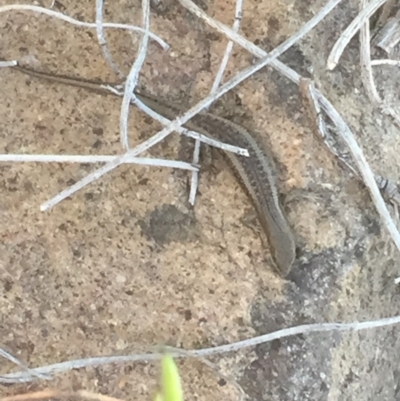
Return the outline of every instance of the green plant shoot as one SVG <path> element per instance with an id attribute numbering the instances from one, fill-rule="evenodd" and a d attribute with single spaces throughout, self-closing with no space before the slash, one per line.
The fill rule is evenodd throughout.
<path id="1" fill-rule="evenodd" d="M 163 393 L 162 401 L 183 401 L 183 394 L 179 372 L 173 358 L 169 355 L 165 354 L 162 359 L 161 362 L 162 389 Z M 154 401 L 159 401 L 158 395 L 156 395 L 156 400 Z"/>

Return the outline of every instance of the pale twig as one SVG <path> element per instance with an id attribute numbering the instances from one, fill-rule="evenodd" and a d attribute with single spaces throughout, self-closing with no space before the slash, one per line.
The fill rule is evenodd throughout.
<path id="1" fill-rule="evenodd" d="M 189 199 L 189 203 L 192 205 L 196 204 L 195 203 L 195 199 L 198 186 L 198 171 L 193 171 L 191 177 L 191 181 Z M 194 150 L 193 155 L 192 161 L 195 165 L 199 164 L 200 147 L 201 142 L 199 140 L 195 140 Z"/>
<path id="2" fill-rule="evenodd" d="M 116 158 L 111 162 L 87 176 L 42 205 L 41 210 L 47 210 L 53 206 L 95 180 L 122 164 L 127 157 L 138 155 L 166 138 L 169 134 L 184 124 L 194 116 L 209 106 L 219 98 L 249 77 L 270 63 L 278 57 L 295 43 L 303 37 L 321 21 L 323 17 L 327 15 L 334 5 L 336 5 L 342 0 L 332 0 L 329 4 L 322 9 L 319 14 L 306 23 L 303 28 L 272 51 L 264 57 L 254 65 L 243 70 L 228 81 L 223 85 L 212 95 L 210 95 L 191 108 L 180 117 L 176 118 L 166 127 L 151 138 L 145 141 L 140 145 L 121 156 Z M 227 27 L 224 28 L 238 36 Z M 189 2 L 193 7 L 198 8 L 193 3 Z"/>
<path id="3" fill-rule="evenodd" d="M 99 393 L 95 393 L 90 391 L 84 390 L 68 391 L 56 389 L 46 389 L 39 391 L 13 395 L 0 398 L 0 401 L 32 401 L 45 400 L 55 398 L 80 398 L 89 400 L 94 401 L 124 401 L 124 400 L 113 397 Z"/>
<path id="4" fill-rule="evenodd" d="M 222 150 L 238 154 L 242 156 L 249 157 L 248 150 L 213 139 L 206 136 L 197 132 L 180 127 L 177 127 L 176 130 L 178 133 L 186 136 L 193 139 L 198 140 L 204 143 Z M 171 121 L 158 113 L 149 107 L 141 101 L 134 95 L 131 100 L 131 104 L 133 104 L 146 114 L 160 123 L 166 127 Z M 108 90 L 119 96 L 123 96 L 123 92 L 121 92 L 113 87 L 109 85 L 102 85 L 103 88 Z"/>
<path id="5" fill-rule="evenodd" d="M 391 19 L 391 29 L 384 32 L 385 35 L 382 35 L 381 40 L 377 44 L 377 46 L 384 50 L 389 54 L 391 54 L 396 46 L 400 40 L 400 11 L 395 18 Z"/>
<path id="6" fill-rule="evenodd" d="M 0 162 L 15 162 L 58 163 L 99 163 L 110 162 L 114 160 L 116 156 L 106 155 L 51 155 L 35 154 L 31 155 L 21 154 L 0 154 Z M 142 158 L 133 157 L 126 159 L 125 163 L 163 167 L 183 169 L 193 171 L 199 171 L 195 164 L 192 164 L 181 161 L 140 157 Z"/>
<path id="7" fill-rule="evenodd" d="M 219 86 L 222 80 L 230 55 L 232 51 L 234 42 L 229 40 L 222 60 L 218 71 L 215 78 L 212 88 L 211 93 L 215 92 Z M 243 0 L 237 0 L 236 3 L 235 18 L 232 29 L 235 32 L 239 32 L 240 22 L 242 18 L 242 14 Z"/>
<path id="8" fill-rule="evenodd" d="M 327 61 L 327 66 L 328 70 L 333 70 L 336 66 L 344 50 L 350 41 L 362 26 L 376 11 L 380 7 L 388 0 L 372 0 L 357 16 L 342 33 L 332 49 Z"/>
<path id="9" fill-rule="evenodd" d="M 313 125 L 314 131 L 322 140 L 324 144 L 335 157 L 346 167 L 352 172 L 355 177 L 362 181 L 362 177 L 355 167 L 353 166 L 349 157 L 348 152 L 344 153 L 338 149 L 337 141 L 334 141 L 328 130 L 321 111 L 319 105 L 314 84 L 310 79 L 302 78 L 299 87 L 300 91 L 307 109 L 310 115 L 310 119 Z M 394 204 L 400 205 L 400 192 L 398 187 L 394 182 L 376 174 L 374 177 L 379 188 L 388 200 L 389 200 Z"/>
<path id="10" fill-rule="evenodd" d="M 35 12 L 47 15 L 51 17 L 57 18 L 64 21 L 77 26 L 82 27 L 93 29 L 97 29 L 96 23 L 89 23 L 80 21 L 66 15 L 62 13 L 58 12 L 45 8 L 37 6 L 29 5 L 21 5 L 13 4 L 15 5 L 1 6 L 0 9 L 0 13 L 11 11 L 28 11 Z M 144 34 L 144 29 L 136 26 L 116 23 L 103 23 L 103 28 L 120 29 L 138 32 Z M 158 43 L 165 50 L 169 49 L 169 45 L 159 37 L 153 33 L 149 32 L 150 38 Z"/>
<path id="11" fill-rule="evenodd" d="M 142 0 L 143 27 L 146 33 L 142 36 L 137 57 L 128 75 L 125 85 L 120 115 L 120 132 L 121 142 L 124 149 L 126 152 L 130 149 L 129 145 L 128 130 L 128 122 L 131 100 L 134 95 L 133 93 L 138 80 L 140 71 L 143 65 L 146 55 L 148 46 L 150 23 L 150 0 Z"/>
<path id="12" fill-rule="evenodd" d="M 206 136 L 197 132 L 180 127 L 176 127 L 175 131 L 188 137 L 202 142 L 208 145 L 215 147 L 224 151 L 231 152 L 242 156 L 249 157 L 248 150 L 213 139 Z M 132 101 L 137 107 L 148 115 L 167 127 L 172 121 L 164 117 L 150 108 L 138 99 L 139 98 L 133 97 Z"/>
<path id="13" fill-rule="evenodd" d="M 22 362 L 17 358 L 13 356 L 10 352 L 7 351 L 2 348 L 0 348 L 0 357 L 2 357 L 6 359 L 15 364 L 29 375 L 31 375 L 39 379 L 49 379 L 49 376 L 45 374 L 38 373 L 33 370 L 32 371 L 28 368 L 26 364 Z"/>
<path id="14" fill-rule="evenodd" d="M 130 159 L 137 154 L 141 153 L 151 147 L 153 143 L 157 143 L 158 139 L 157 137 L 150 138 L 145 144 L 139 145 L 134 151 L 138 153 L 133 152 L 127 155 L 113 156 L 109 165 L 100 169 L 100 170 L 104 175 L 104 171 L 111 171 L 111 169 L 121 164 L 129 162 Z M 180 128 L 178 130 L 193 138 L 199 139 L 209 144 L 223 149 L 227 151 L 231 151 L 248 157 L 248 150 L 219 142 L 198 133 L 190 132 Z M 69 196 L 69 191 L 75 191 L 90 183 L 93 178 L 96 179 L 97 175 L 95 173 L 86 178 L 71 188 L 68 188 L 41 206 L 41 210 L 44 211 L 53 206 L 66 197 Z M 136 99 L 138 105 L 148 113 L 154 113 L 146 106 Z M 114 88 L 104 85 L 103 88 L 114 92 L 115 94 L 120 95 L 120 92 Z M 170 121 L 157 114 L 159 120 L 166 125 Z M 135 99 L 132 99 L 133 103 Z"/>
<path id="15" fill-rule="evenodd" d="M 0 61 L 0 68 L 3 67 L 10 67 L 15 66 L 19 63 L 15 60 L 11 60 L 13 61 Z"/>
<path id="16" fill-rule="evenodd" d="M 227 151 L 231 151 L 239 154 L 244 156 L 248 156 L 248 150 L 240 148 L 227 144 L 208 138 L 203 135 L 193 132 L 178 128 L 178 130 L 190 137 L 198 139 L 213 146 L 218 147 Z M 70 189 L 66 189 L 66 190 L 41 206 L 41 211 L 46 210 L 50 207 L 54 206 L 58 201 L 63 199 L 67 196 Z M 145 105 L 140 102 L 136 99 L 138 105 L 148 113 L 154 116 L 164 124 L 170 123 L 168 122 L 170 121 L 152 111 Z M 108 85 L 100 85 L 103 89 L 109 90 L 118 95 L 121 95 L 121 92 L 114 88 Z M 123 162 L 125 163 L 130 162 L 131 156 L 128 155 L 128 158 Z M 178 164 L 182 162 L 176 162 L 179 163 L 175 166 L 186 168 L 188 165 L 182 165 L 182 167 Z M 114 161 L 118 156 L 112 156 L 110 160 Z M 138 150 L 142 149 L 147 150 L 139 146 Z M 88 183 L 91 182 L 89 177 Z M 135 99 L 132 99 L 133 103 Z M 150 138 L 150 143 L 152 140 Z M 118 163 L 118 165 L 122 163 Z"/>
<path id="17" fill-rule="evenodd" d="M 349 149 L 357 165 L 357 167 L 362 173 L 364 183 L 369 191 L 378 213 L 383 221 L 399 251 L 400 251 L 400 235 L 393 221 L 377 186 L 372 172 L 361 149 L 358 145 L 351 130 L 340 115 L 329 101 L 318 90 L 316 92 L 319 102 L 325 112 L 336 126 L 338 132 L 342 137 Z M 259 58 L 265 57 L 268 54 L 262 49 L 231 30 L 230 28 L 219 22 L 212 19 L 193 3 L 188 1 L 179 0 L 185 7 L 188 3 L 188 9 L 203 19 L 210 25 L 247 50 Z M 278 60 L 273 60 L 270 64 L 281 73 L 294 83 L 299 84 L 301 76 L 298 73 Z M 335 1 L 331 1 L 320 11 L 326 13 L 328 6 L 331 7 L 330 10 L 340 2 L 340 0 Z"/>
<path id="18" fill-rule="evenodd" d="M 361 27 L 360 32 L 360 55 L 361 73 L 361 77 L 364 86 L 371 102 L 378 106 L 382 104 L 382 100 L 377 90 L 374 82 L 373 73 L 371 65 L 370 44 L 370 29 L 369 18 L 367 18 L 364 23 Z M 360 0 L 360 7 L 361 11 L 368 5 L 367 0 Z"/>
<path id="19" fill-rule="evenodd" d="M 318 94 L 318 98 L 323 108 L 327 113 L 335 124 L 340 134 L 349 148 L 357 165 L 359 171 L 363 178 L 364 183 L 368 189 L 374 202 L 375 206 L 399 251 L 400 251 L 400 235 L 395 223 L 391 217 L 386 205 L 381 195 L 378 187 L 375 181 L 374 175 L 365 158 L 365 157 L 349 127 L 345 123 L 338 112 L 333 107 L 327 99 Z"/>
<path id="20" fill-rule="evenodd" d="M 377 106 L 380 111 L 390 117 L 397 126 L 400 127 L 400 119 L 395 111 L 388 105 L 384 104 L 384 100 L 380 96 L 378 92 L 374 81 L 370 53 L 370 32 L 369 19 L 366 19 L 360 30 L 360 51 L 361 73 L 361 77 L 368 96 L 371 102 Z M 367 6 L 367 0 L 361 0 L 361 9 Z"/>
<path id="21" fill-rule="evenodd" d="M 107 41 L 104 34 L 103 25 L 103 0 L 96 0 L 96 29 L 97 37 L 104 59 L 112 71 L 116 73 L 119 78 L 123 79 L 124 75 L 113 60 L 113 59 L 107 45 Z"/>
<path id="22" fill-rule="evenodd" d="M 45 211 L 53 207 L 58 203 L 89 184 L 122 164 L 126 163 L 131 157 L 140 154 L 161 141 L 170 133 L 166 134 L 162 131 L 155 135 L 133 149 L 120 156 L 116 156 L 113 160 L 94 172 L 88 175 L 70 187 L 66 189 L 48 201 L 41 205 L 41 211 Z"/>
<path id="23" fill-rule="evenodd" d="M 226 37 L 260 58 L 262 57 L 266 57 L 268 53 L 250 41 L 235 32 L 227 26 L 220 22 L 215 20 L 209 16 L 199 7 L 190 0 L 178 0 L 182 5 L 184 7 L 197 16 L 202 19 L 208 24 L 226 36 Z M 330 0 L 325 6 L 294 35 L 290 39 L 294 38 L 294 43 L 304 36 L 328 15 L 342 0 Z M 285 75 L 288 74 L 289 79 L 294 80 L 297 84 L 299 81 L 299 75 L 294 71 L 285 66 L 285 65 L 277 60 L 273 60 L 270 64 L 273 66 L 279 65 L 281 69 L 286 71 Z"/>
<path id="24" fill-rule="evenodd" d="M 303 103 L 306 107 L 307 114 L 309 115 L 309 119 L 313 127 L 313 131 L 320 137 L 331 152 L 338 156 L 333 147 L 329 139 L 329 135 L 327 126 L 323 116 L 317 96 L 315 87 L 314 82 L 310 79 L 302 77 L 299 83 L 299 90 Z M 351 170 L 354 174 L 358 174 L 356 170 L 353 170 L 352 166 L 348 165 Z"/>
<path id="25" fill-rule="evenodd" d="M 171 356 L 178 358 L 187 357 L 205 357 L 233 352 L 276 340 L 301 334 L 338 331 L 357 331 L 387 326 L 400 323 L 400 316 L 395 316 L 371 321 L 346 323 L 322 323 L 301 325 L 283 329 L 267 334 L 228 344 L 196 350 L 181 350 L 178 352 L 170 352 Z M 94 357 L 63 362 L 30 369 L 40 374 L 53 374 L 89 367 L 96 367 L 109 364 L 116 364 L 160 360 L 164 354 L 163 352 L 155 353 L 135 354 L 123 356 Z M 0 376 L 0 382 L 7 383 L 20 383 L 33 381 L 35 378 L 25 372 L 21 371 Z"/>
<path id="26" fill-rule="evenodd" d="M 398 11 L 394 17 L 390 18 L 387 22 L 381 29 L 375 37 L 372 43 L 373 45 L 378 47 L 385 51 L 389 55 L 391 55 L 395 47 L 398 43 L 400 39 L 400 11 Z"/>
<path id="27" fill-rule="evenodd" d="M 228 41 L 219 69 L 217 73 L 210 93 L 212 94 L 216 92 L 221 82 L 231 53 L 233 48 L 233 41 Z M 237 0 L 236 2 L 235 17 L 232 29 L 234 32 L 238 32 L 240 26 L 240 22 L 242 18 L 242 14 L 243 0 Z M 198 172 L 192 172 L 190 191 L 189 198 L 189 203 L 194 205 L 197 191 L 198 187 Z M 193 162 L 199 158 L 200 150 L 200 143 L 197 141 L 195 141 L 194 153 L 193 158 Z"/>
<path id="28" fill-rule="evenodd" d="M 400 66 L 400 60 L 384 59 L 377 59 L 375 60 L 371 60 L 371 65 L 374 66 L 386 65 L 393 66 Z"/>

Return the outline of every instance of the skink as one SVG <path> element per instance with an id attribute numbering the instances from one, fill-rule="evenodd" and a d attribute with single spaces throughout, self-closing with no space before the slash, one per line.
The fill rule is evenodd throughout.
<path id="1" fill-rule="evenodd" d="M 185 124 L 186 128 L 200 133 L 217 140 L 244 148 L 248 150 L 250 157 L 241 156 L 230 152 L 224 152 L 226 157 L 243 187 L 248 194 L 257 212 L 260 225 L 268 240 L 270 251 L 279 273 L 284 277 L 288 275 L 295 259 L 295 243 L 294 236 L 280 204 L 275 176 L 275 167 L 272 156 L 269 150 L 260 146 L 254 136 L 241 126 L 223 118 L 210 113 L 202 113 L 197 115 Z M 42 72 L 20 66 L 11 67 L 30 76 L 45 79 L 50 81 L 87 89 L 101 93 L 119 95 L 108 90 L 103 83 Z M 168 119 L 173 119 L 184 110 L 162 101 L 140 91 L 136 95 L 143 103 Z M 117 84 L 108 84 L 114 88 Z"/>

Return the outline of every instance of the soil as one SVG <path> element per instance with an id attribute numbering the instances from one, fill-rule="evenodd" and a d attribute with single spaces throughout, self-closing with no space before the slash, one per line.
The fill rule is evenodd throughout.
<path id="1" fill-rule="evenodd" d="M 349 174 L 314 135 L 296 87 L 268 66 L 227 95 L 213 110 L 256 132 L 272 148 L 279 170 L 278 181 L 288 218 L 296 234 L 298 257 L 289 278 L 283 279 L 271 269 L 270 256 L 257 232 L 241 222 L 251 208 L 248 198 L 220 156 L 215 156 L 214 169 L 203 172 L 195 208 L 189 207 L 186 172 L 124 164 L 46 212 L 40 212 L 40 205 L 100 166 L 75 164 L 0 163 L 0 343 L 32 368 L 69 360 L 150 350 L 159 345 L 198 349 L 237 341 L 305 323 L 362 321 L 397 315 L 400 305 L 398 290 L 393 281 L 398 275 L 399 257 L 364 187 Z M 400 395 L 399 374 L 400 341 L 395 326 L 352 333 L 318 333 L 291 337 L 213 358 L 214 368 L 192 359 L 178 361 L 187 400 L 239 400 L 238 384 L 250 400 L 393 400 Z M 119 135 L 120 100 L 32 78 L 11 69 L 1 69 L 0 153 L 89 154 L 121 154 Z M 301 74 L 312 78 L 352 127 L 374 171 L 397 181 L 400 173 L 400 135 L 390 120 L 370 104 L 360 81 L 358 37 L 352 40 L 335 71 L 327 72 L 325 63 L 333 43 L 358 12 L 355 6 L 344 1 L 313 31 L 280 58 Z M 193 104 L 209 92 L 227 43 L 225 39 L 181 7 L 179 3 L 165 0 L 152 8 L 151 29 L 172 47 L 168 52 L 151 42 L 139 84 L 158 96 L 185 105 Z M 1 59 L 16 59 L 42 71 L 105 81 L 118 81 L 105 63 L 93 29 L 83 29 L 43 15 L 30 12 L 8 12 L 0 15 Z M 157 386 L 158 363 L 146 362 L 85 368 L 55 375 L 54 380 L 0 387 L 0 394 L 7 395 L 53 387 L 64 389 L 86 389 L 127 400 L 150 400 Z M 244 4 L 241 34 L 268 51 L 279 45 L 324 5 L 322 1 L 279 0 L 273 2 L 250 0 Z M 136 56 L 140 36 L 115 29 L 105 32 L 114 60 L 126 74 Z M 106 3 L 104 20 L 141 25 L 140 3 L 126 0 Z M 160 127 L 133 107 L 129 124 L 131 147 L 157 132 Z M 397 107 L 399 72 L 389 65 L 374 69 L 381 93 Z M 236 5 L 232 0 L 205 0 L 199 4 L 213 17 L 231 26 Z M 80 20 L 95 21 L 94 2 L 55 2 L 55 9 Z M 226 73 L 227 79 L 255 61 L 249 53 L 235 46 Z M 173 135 L 145 156 L 175 158 L 182 153 L 177 135 Z M 19 369 L 2 360 L 0 375 Z"/>

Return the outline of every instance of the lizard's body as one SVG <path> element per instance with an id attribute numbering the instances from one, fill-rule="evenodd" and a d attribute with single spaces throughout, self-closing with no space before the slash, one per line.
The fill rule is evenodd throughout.
<path id="1" fill-rule="evenodd" d="M 267 236 L 272 256 L 281 275 L 285 276 L 289 273 L 295 258 L 295 242 L 293 234 L 280 205 L 277 186 L 275 180 L 275 167 L 269 151 L 259 145 L 253 135 L 241 126 L 223 118 L 210 113 L 200 113 L 185 123 L 185 127 L 214 139 L 247 149 L 249 153 L 249 157 L 238 155 L 231 152 L 225 152 L 226 156 L 249 196 L 257 211 L 259 220 L 263 231 Z M 25 74 L 59 83 L 75 86 L 95 91 L 104 94 L 118 95 L 106 89 L 104 83 L 39 72 L 25 67 L 17 66 L 13 68 Z M 173 119 L 184 111 L 166 102 L 162 102 L 150 95 L 134 92 L 138 99 L 151 108 L 166 118 Z"/>

